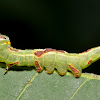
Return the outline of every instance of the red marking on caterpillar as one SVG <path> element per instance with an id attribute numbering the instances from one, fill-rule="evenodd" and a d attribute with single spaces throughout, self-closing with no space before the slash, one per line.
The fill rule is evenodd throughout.
<path id="1" fill-rule="evenodd" d="M 18 60 L 17 62 L 9 64 L 6 65 L 11 66 L 12 66 L 16 64 L 17 66 L 19 64 Z"/>
<path id="2" fill-rule="evenodd" d="M 87 64 L 90 64 L 92 60 L 93 59 L 89 60 Z"/>
<path id="3" fill-rule="evenodd" d="M 33 53 L 38 57 L 42 56 L 44 53 L 44 51 L 37 51 Z"/>
<path id="4" fill-rule="evenodd" d="M 38 51 L 34 52 L 35 56 L 40 57 L 45 53 L 52 51 L 56 51 L 56 49 L 47 48 L 43 51 Z"/>
<path id="5" fill-rule="evenodd" d="M 57 50 L 58 52 L 65 53 L 65 51 L 63 50 Z"/>
<path id="6" fill-rule="evenodd" d="M 41 68 L 38 61 L 35 61 L 35 64 L 38 72 L 40 73 L 41 72 Z"/>
<path id="7" fill-rule="evenodd" d="M 8 44 L 8 45 L 12 43 L 10 41 L 5 43 Z"/>
<path id="8" fill-rule="evenodd" d="M 12 49 L 10 46 L 9 49 L 13 51 L 18 52 L 18 50 L 16 49 Z"/>
<path id="9" fill-rule="evenodd" d="M 48 48 L 47 47 L 44 51 L 44 53 L 45 53 L 52 51 L 56 51 L 56 49 Z"/>
<path id="10" fill-rule="evenodd" d="M 71 65 L 69 65 L 70 69 L 76 74 L 80 72 L 79 71 Z"/>
<path id="11" fill-rule="evenodd" d="M 1 36 L 0 35 L 0 39 L 7 39 L 5 37 Z"/>
<path id="12" fill-rule="evenodd" d="M 86 50 L 88 51 L 81 52 L 84 53 L 89 52 L 91 49 Z"/>
<path id="13" fill-rule="evenodd" d="M 71 70 L 74 74 L 75 77 L 79 77 L 78 72 L 79 74 L 79 71 L 71 65 L 69 65 L 69 66 Z"/>

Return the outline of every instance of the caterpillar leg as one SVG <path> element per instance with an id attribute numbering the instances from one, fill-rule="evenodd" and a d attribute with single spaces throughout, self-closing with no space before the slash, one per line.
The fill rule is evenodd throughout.
<path id="1" fill-rule="evenodd" d="M 62 76 L 66 74 L 67 70 L 67 66 L 65 66 L 65 64 L 60 63 L 55 65 L 57 67 L 55 67 L 57 70 L 59 75 L 63 75 Z"/>
<path id="2" fill-rule="evenodd" d="M 75 77 L 80 77 L 82 72 L 81 68 L 80 67 L 76 68 L 69 64 L 69 70 L 73 73 Z"/>
<path id="3" fill-rule="evenodd" d="M 35 66 L 37 70 L 38 73 L 40 73 L 43 69 L 44 68 L 40 66 L 39 61 L 36 60 L 35 62 Z"/>
<path id="4" fill-rule="evenodd" d="M 49 74 L 53 73 L 54 69 L 54 67 L 52 66 L 46 66 L 45 69 L 46 67 L 46 72 Z"/>
<path id="5" fill-rule="evenodd" d="M 18 65 L 19 62 L 13 62 L 15 63 L 8 64 L 7 63 L 6 68 L 4 72 L 4 75 L 7 73 L 9 68 L 14 65 Z"/>
<path id="6" fill-rule="evenodd" d="M 67 71 L 67 68 L 63 67 L 58 67 L 56 68 L 59 74 L 61 75 L 65 75 Z"/>
<path id="7" fill-rule="evenodd" d="M 58 63 L 60 64 L 57 64 L 56 62 L 55 67 L 57 70 L 58 74 L 63 76 L 64 75 L 66 74 L 67 70 L 67 66 L 65 65 L 66 64 L 59 61 Z"/>

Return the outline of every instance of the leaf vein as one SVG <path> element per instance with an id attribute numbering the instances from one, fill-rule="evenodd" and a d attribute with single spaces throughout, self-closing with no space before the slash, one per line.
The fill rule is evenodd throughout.
<path id="1" fill-rule="evenodd" d="M 82 86 L 89 80 L 91 79 L 88 79 L 84 81 L 77 89 L 71 97 L 70 100 L 74 99 L 73 98 Z"/>
<path id="2" fill-rule="evenodd" d="M 29 85 L 36 77 L 38 74 L 37 72 L 26 85 L 22 91 L 19 95 L 16 100 L 19 100 L 22 95 Z"/>

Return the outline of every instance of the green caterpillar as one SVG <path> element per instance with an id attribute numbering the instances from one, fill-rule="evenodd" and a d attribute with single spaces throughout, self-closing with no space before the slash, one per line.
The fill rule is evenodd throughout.
<path id="1" fill-rule="evenodd" d="M 47 73 L 52 73 L 54 71 L 55 67 L 60 75 L 65 75 L 68 69 L 70 71 L 74 74 L 75 77 L 80 77 L 83 69 L 87 67 L 92 63 L 99 59 L 100 59 L 100 46 L 90 49 L 82 53 L 69 53 L 65 51 L 61 50 L 51 49 L 52 48 L 42 49 L 26 50 L 14 49 L 16 48 L 11 47 L 11 43 L 8 37 L 4 35 L 0 35 L 0 62 L 5 62 L 6 64 L 6 69 L 4 74 L 6 74 L 7 73 L 9 68 L 12 66 L 16 65 L 17 66 L 35 66 L 35 67 L 39 73 L 40 72 L 44 69 L 45 66 Z"/>

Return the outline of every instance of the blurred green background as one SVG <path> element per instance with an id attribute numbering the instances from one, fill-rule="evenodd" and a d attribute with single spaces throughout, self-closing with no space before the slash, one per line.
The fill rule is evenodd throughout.
<path id="1" fill-rule="evenodd" d="M 86 50 L 93 47 L 100 46 L 100 0 L 50 0 L 0 0 L 0 32 L 10 37 L 11 42 L 13 47 L 14 47 L 22 49 L 36 49 L 40 48 L 42 49 L 47 48 L 51 48 L 64 50 L 68 52 L 73 52 L 78 53 Z M 92 73 L 100 74 L 100 60 L 90 66 L 88 69 L 84 70 L 84 72 L 88 72 L 88 70 Z"/>

